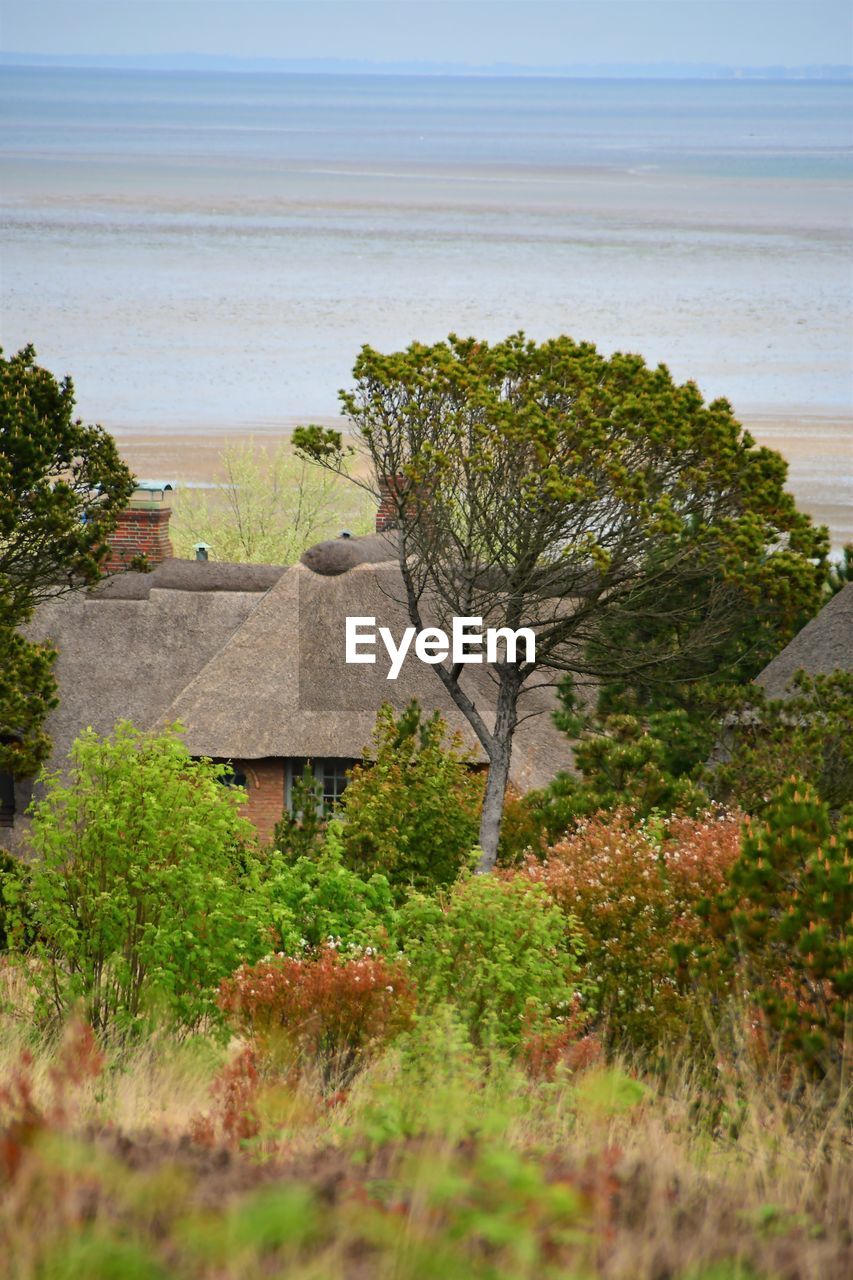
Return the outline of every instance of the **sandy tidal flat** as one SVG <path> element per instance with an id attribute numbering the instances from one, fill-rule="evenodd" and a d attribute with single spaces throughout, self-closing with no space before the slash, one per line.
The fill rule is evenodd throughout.
<path id="1" fill-rule="evenodd" d="M 815 521 L 828 526 L 835 551 L 853 541 L 853 419 L 805 412 L 787 418 L 772 412 L 743 415 L 742 420 L 758 443 L 780 451 L 789 463 L 789 486 L 800 508 L 810 514 Z M 277 423 L 265 422 L 254 429 L 235 432 L 224 430 L 200 433 L 196 430 L 178 433 L 116 431 L 123 457 L 140 478 L 171 479 L 179 483 L 210 484 L 222 478 L 221 450 L 229 443 L 254 443 L 260 447 L 272 448 L 288 440 L 296 420 L 285 419 Z M 329 418 L 322 420 L 331 425 L 343 426 L 342 421 Z"/>

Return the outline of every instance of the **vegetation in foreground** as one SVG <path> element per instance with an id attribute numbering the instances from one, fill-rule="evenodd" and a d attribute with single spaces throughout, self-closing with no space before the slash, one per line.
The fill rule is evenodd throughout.
<path id="1" fill-rule="evenodd" d="M 281 827 L 276 849 L 257 849 L 239 812 L 241 792 L 220 783 L 221 766 L 191 759 L 174 732 L 156 737 L 122 725 L 110 739 L 87 733 L 76 746 L 71 780 L 54 779 L 31 815 L 36 864 L 3 867 L 5 956 L 0 1069 L 0 1251 L 14 1280 L 174 1277 L 210 1280 L 264 1277 L 523 1280 L 527 1277 L 825 1280 L 848 1275 L 853 1253 L 849 1110 L 850 823 L 805 780 L 786 782 L 758 817 L 712 807 L 697 815 L 601 811 L 484 877 L 470 873 L 475 856 L 430 860 L 429 850 L 469 839 L 479 798 L 459 749 L 413 707 L 398 721 L 384 711 L 377 728 L 378 762 L 345 792 L 348 821 L 317 821 L 306 781 L 303 812 Z M 399 819 L 399 790 L 407 773 L 424 803 Z M 371 814 L 371 865 L 358 869 Z"/>
<path id="2" fill-rule="evenodd" d="M 3 1035 L 0 1245 L 9 1277 L 79 1279 L 168 1277 L 417 1280 L 520 1280 L 552 1277 L 687 1278 L 805 1277 L 838 1280 L 849 1274 L 851 1178 L 842 1093 L 830 1100 L 814 1085 L 797 1092 L 775 1065 L 756 1066 L 745 1053 L 720 1061 L 709 1081 L 683 1056 L 663 1074 L 646 1075 L 625 1061 L 605 1062 L 591 1046 L 551 1070 L 473 1045 L 449 1009 L 438 1009 L 372 1060 L 347 1088 L 333 1091 L 317 1072 L 282 1073 L 240 1040 L 217 1050 L 206 1040 L 175 1041 L 160 1036 L 102 1056 L 82 1024 L 70 1023 L 62 1045 L 36 1048 L 7 1017 Z"/>

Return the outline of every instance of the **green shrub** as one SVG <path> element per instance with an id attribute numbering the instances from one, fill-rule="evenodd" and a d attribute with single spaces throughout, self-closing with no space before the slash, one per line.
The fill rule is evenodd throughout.
<path id="1" fill-rule="evenodd" d="M 810 786 L 794 778 L 785 783 L 767 806 L 763 819 L 746 824 L 740 856 L 731 868 L 723 891 L 699 905 L 718 940 L 717 951 L 706 950 L 704 969 L 719 965 L 724 979 L 743 990 L 763 1014 L 767 1036 L 812 1073 L 821 1074 L 842 1058 L 850 1017 L 853 892 L 851 864 L 853 825 L 848 819 L 833 833 L 829 810 Z"/>
<path id="2" fill-rule="evenodd" d="M 306 762 L 301 776 L 293 779 L 290 805 L 274 828 L 273 845 L 286 860 L 294 862 L 303 857 L 315 858 L 321 855 L 324 848 L 327 819 L 323 811 L 323 786 L 315 778 L 310 763 Z"/>
<path id="3" fill-rule="evenodd" d="M 265 900 L 265 918 L 279 933 L 281 949 L 293 953 L 306 946 L 318 947 L 331 939 L 345 948 L 356 946 L 386 949 L 395 930 L 395 912 L 391 889 L 386 877 L 375 873 L 365 879 L 343 864 L 340 844 L 341 823 L 331 822 L 321 854 L 317 858 L 302 856 L 292 864 L 276 851 L 269 857 L 262 889 Z"/>
<path id="4" fill-rule="evenodd" d="M 15 941 L 15 921 L 19 922 L 18 931 L 22 940 L 26 938 L 26 946 L 32 942 L 32 928 L 27 905 L 27 869 L 25 864 L 0 849 L 0 953 L 12 947 Z"/>
<path id="5" fill-rule="evenodd" d="M 254 838 L 253 827 L 238 813 L 245 794 L 219 783 L 226 766 L 194 760 L 173 733 L 145 734 L 124 721 L 106 738 L 88 729 L 73 743 L 68 781 L 55 774 L 47 779 L 47 795 L 32 806 L 31 846 L 37 858 L 32 867 L 29 904 L 38 933 L 31 972 L 43 1014 L 62 1020 L 76 1001 L 83 1000 L 87 1017 L 98 1032 L 131 1030 L 155 1010 L 181 1028 L 192 1028 L 215 1011 L 218 982 L 244 960 L 267 950 L 262 934 L 261 898 L 252 888 L 252 859 L 243 846 Z"/>
<path id="6" fill-rule="evenodd" d="M 517 1050 L 525 1034 L 532 1028 L 565 1016 L 580 990 L 576 932 L 542 888 L 521 877 L 465 876 L 435 899 L 415 893 L 399 911 L 398 940 L 408 960 L 425 1005 L 453 1004 L 475 1045 L 491 1044 Z"/>
<path id="7" fill-rule="evenodd" d="M 748 813 L 760 814 L 787 779 L 795 775 L 809 784 L 833 812 L 853 803 L 853 672 L 840 671 L 811 677 L 801 670 L 794 678 L 794 696 L 783 700 L 768 700 L 757 685 L 742 691 L 740 708 L 731 718 L 725 733 L 726 760 L 707 771 L 707 785 L 715 796 L 727 803 L 736 803 Z"/>
<path id="8" fill-rule="evenodd" d="M 388 704 L 379 711 L 375 736 L 375 763 L 355 766 L 343 798 L 345 825 L 343 831 L 344 860 L 363 874 L 376 871 L 386 875 L 401 899 L 409 888 L 427 891 L 452 883 L 468 860 L 477 841 L 484 780 L 470 769 L 470 757 L 456 737 L 446 742 L 446 725 L 438 713 L 425 720 L 415 701 L 397 718 Z"/>

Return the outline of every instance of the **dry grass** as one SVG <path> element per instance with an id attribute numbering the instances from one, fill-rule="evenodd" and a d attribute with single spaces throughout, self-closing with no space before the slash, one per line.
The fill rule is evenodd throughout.
<path id="1" fill-rule="evenodd" d="M 771 1069 L 727 1066 L 711 1089 L 685 1058 L 665 1077 L 639 1081 L 625 1062 L 537 1084 L 503 1059 L 485 1064 L 434 1026 L 408 1054 L 394 1049 L 362 1073 L 347 1097 L 324 1098 L 313 1081 L 260 1081 L 229 1101 L 213 1080 L 241 1048 L 220 1049 L 203 1040 L 177 1045 L 165 1036 L 108 1056 L 104 1069 L 56 1095 L 61 1048 L 42 1044 L 26 1067 L 27 1024 L 19 980 L 7 972 L 1 979 L 17 1010 L 0 1018 L 0 1082 L 28 1076 L 34 1101 L 29 1116 L 9 1092 L 0 1104 L 0 1177 L 6 1177 L 0 1217 L 0 1254 L 13 1280 L 167 1276 L 235 1280 L 285 1275 L 301 1280 L 544 1279 L 548 1277 L 605 1277 L 609 1280 L 748 1280 L 841 1280 L 851 1273 L 851 1175 L 847 1092 L 792 1087 Z M 257 1135 L 240 1143 L 224 1122 L 229 1109 L 255 1115 Z"/>

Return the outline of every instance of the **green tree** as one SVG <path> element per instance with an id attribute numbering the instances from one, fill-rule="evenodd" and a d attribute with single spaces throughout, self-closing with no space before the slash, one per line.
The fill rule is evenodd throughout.
<path id="1" fill-rule="evenodd" d="M 840 1061 L 849 1027 L 849 1001 L 853 989 L 851 916 L 853 912 L 853 882 L 851 878 L 853 824 L 848 820 L 834 833 L 828 809 L 810 786 L 795 778 L 783 783 L 759 820 L 745 827 L 740 856 L 730 871 L 725 889 L 715 899 L 702 903 L 701 913 L 709 920 L 720 941 L 718 956 L 723 958 L 723 975 L 732 970 L 768 1019 L 769 1026 L 785 1050 L 792 1052 L 809 1068 L 819 1072 Z"/>
<path id="2" fill-rule="evenodd" d="M 760 814 L 791 775 L 804 779 L 834 814 L 853 804 L 853 672 L 839 670 L 811 678 L 804 670 L 797 673 L 792 682 L 793 695 L 784 699 L 768 699 L 759 685 L 742 690 L 737 707 L 733 709 L 723 732 L 722 759 L 705 770 L 703 779 L 713 797 L 727 804 L 735 804 L 750 814 Z"/>
<path id="3" fill-rule="evenodd" d="M 367 531 L 372 522 L 363 503 L 345 505 L 341 486 L 332 476 L 319 474 L 295 454 L 288 442 L 271 449 L 251 441 L 226 447 L 219 456 L 223 479 L 210 491 L 179 489 L 170 528 L 177 555 L 192 556 L 194 543 L 209 543 L 214 558 L 222 561 L 289 564 L 316 541 L 336 535 L 343 526 L 355 533 Z"/>
<path id="4" fill-rule="evenodd" d="M 345 863 L 362 874 L 377 872 L 387 876 L 401 898 L 412 888 L 428 891 L 454 881 L 476 845 L 483 780 L 471 771 L 470 758 L 457 739 L 446 740 L 446 725 L 438 712 L 425 719 L 416 701 L 397 718 L 389 704 L 379 710 L 374 738 L 375 761 L 355 766 L 343 797 L 344 823 L 341 834 Z"/>
<path id="5" fill-rule="evenodd" d="M 263 899 L 253 884 L 254 871 L 244 846 L 252 842 L 255 830 L 238 812 L 246 794 L 220 782 L 228 766 L 193 759 L 173 733 L 145 734 L 123 721 L 108 738 L 87 730 L 73 743 L 68 781 L 56 774 L 47 779 L 47 794 L 33 805 L 30 838 L 34 859 L 27 891 L 28 922 L 38 936 L 33 949 L 37 964 L 29 970 L 44 1015 L 61 1020 L 77 1000 L 83 1000 L 88 1020 L 98 1032 L 130 1031 L 153 1012 L 160 1012 L 182 1028 L 194 1028 L 204 1017 L 216 1016 L 216 987 L 241 961 L 257 959 L 265 949 Z"/>
<path id="6" fill-rule="evenodd" d="M 827 542 L 784 490 L 786 464 L 777 453 L 756 446 L 722 398 L 707 405 L 695 384 L 676 385 L 664 365 L 651 370 L 637 355 L 602 356 L 593 345 L 562 337 L 537 345 L 518 334 L 494 345 L 451 335 L 448 341 L 385 356 L 364 346 L 354 366 L 355 388 L 340 395 L 357 443 L 370 462 L 371 480 L 352 465 L 359 449 L 344 446 L 340 433 L 309 425 L 294 434 L 296 446 L 319 464 L 375 488 L 380 477 L 389 478 L 398 531 L 399 563 L 410 621 L 418 629 L 435 624 L 449 630 L 453 616 L 478 617 L 513 633 L 523 626 L 536 632 L 536 655 L 512 662 L 507 648 L 491 665 L 496 687 L 494 712 L 487 715 L 469 692 L 463 663 L 435 664 L 433 670 L 475 731 L 491 763 L 479 831 L 485 871 L 495 864 L 515 728 L 524 712 L 524 689 L 566 671 L 578 680 L 617 681 L 640 674 L 671 680 L 673 662 L 690 667 L 712 663 L 744 619 L 744 601 L 760 602 L 764 590 L 791 596 L 799 615 L 803 591 L 819 600 Z"/>
<path id="7" fill-rule="evenodd" d="M 27 623 L 38 603 L 50 596 L 95 582 L 108 551 L 108 537 L 133 488 L 133 477 L 120 458 L 114 440 L 99 426 L 88 426 L 73 417 L 74 393 L 70 377 L 60 381 L 35 363 L 35 350 L 29 345 L 10 358 L 0 357 L 0 768 L 19 775 L 33 772 L 46 757 L 50 745 L 42 727 L 45 715 L 55 701 L 55 685 L 51 671 L 53 655 L 49 646 L 35 645 L 16 634 L 16 629 Z"/>

